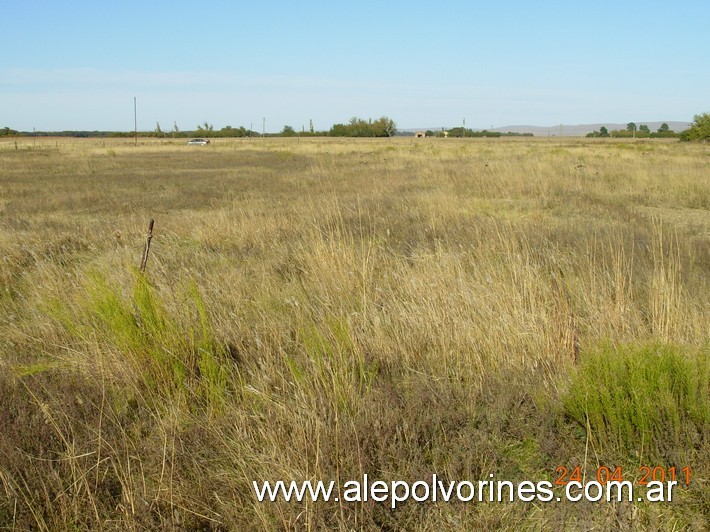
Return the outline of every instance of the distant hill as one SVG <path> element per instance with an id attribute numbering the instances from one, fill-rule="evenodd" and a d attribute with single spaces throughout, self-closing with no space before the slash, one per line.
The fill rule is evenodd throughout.
<path id="1" fill-rule="evenodd" d="M 508 132 L 519 133 L 531 133 L 535 136 L 583 136 L 596 130 L 597 131 L 602 127 L 606 127 L 608 131 L 626 129 L 627 123 L 598 123 L 594 124 L 561 125 L 547 126 L 517 125 L 512 125 L 487 129 L 490 131 L 504 133 Z M 647 125 L 652 132 L 658 130 L 663 123 L 667 123 L 670 129 L 676 132 L 680 132 L 690 127 L 690 122 L 672 121 L 650 121 L 648 122 L 641 121 L 635 122 L 638 127 L 642 124 Z M 407 129 L 401 130 L 409 132 L 424 131 L 428 129 L 434 131 L 441 131 L 440 127 L 436 128 L 431 128 Z M 482 130 L 474 128 L 474 132 Z"/>

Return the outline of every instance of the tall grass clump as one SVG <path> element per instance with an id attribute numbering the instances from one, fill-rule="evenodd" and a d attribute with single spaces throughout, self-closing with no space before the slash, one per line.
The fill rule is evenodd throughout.
<path id="1" fill-rule="evenodd" d="M 710 361 L 707 348 L 696 353 L 691 353 L 672 345 L 628 346 L 617 347 L 605 346 L 586 356 L 571 382 L 569 390 L 563 400 L 566 413 L 588 431 L 587 436 L 604 457 L 620 459 L 629 458 L 656 459 L 661 463 L 678 464 L 690 459 L 703 448 L 707 449 L 710 426 Z"/>
<path id="2" fill-rule="evenodd" d="M 103 272 L 93 271 L 87 274 L 83 292 L 70 302 L 54 301 L 48 306 L 51 315 L 61 323 L 68 334 L 75 340 L 91 345 L 112 359 L 116 374 L 127 373 L 138 376 L 149 389 L 163 399 L 180 400 L 197 398 L 211 409 L 220 409 L 227 389 L 227 349 L 216 338 L 201 295 L 193 280 L 184 291 L 180 312 L 167 310 L 166 295 L 160 293 L 144 274 L 138 271 L 132 271 L 130 293 L 124 293 L 118 284 L 111 284 Z M 121 365 L 131 371 L 121 372 Z"/>
<path id="3" fill-rule="evenodd" d="M 296 336 L 299 346 L 293 356 L 285 355 L 287 364 L 292 377 L 303 389 L 311 393 L 315 390 L 330 402 L 333 409 L 354 410 L 358 398 L 367 395 L 378 370 L 376 362 L 367 362 L 358 346 L 354 343 L 348 324 L 343 320 L 331 319 L 325 324 L 307 323 L 298 328 Z"/>

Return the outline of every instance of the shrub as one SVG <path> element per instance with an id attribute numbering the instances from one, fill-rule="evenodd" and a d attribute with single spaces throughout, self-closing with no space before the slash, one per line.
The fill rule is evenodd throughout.
<path id="1" fill-rule="evenodd" d="M 709 361 L 707 349 L 692 355 L 675 346 L 652 346 L 643 347 L 604 347 L 584 359 L 563 402 L 567 414 L 588 431 L 587 436 L 605 455 L 632 457 L 637 454 L 645 458 L 655 458 L 669 464 L 678 463 L 683 457 L 673 455 L 673 449 L 690 451 L 707 441 L 710 419 Z"/>
<path id="2" fill-rule="evenodd" d="M 705 141 L 710 140 L 710 113 L 703 113 L 694 116 L 694 121 L 689 129 L 681 133 L 681 140 L 688 141 Z"/>

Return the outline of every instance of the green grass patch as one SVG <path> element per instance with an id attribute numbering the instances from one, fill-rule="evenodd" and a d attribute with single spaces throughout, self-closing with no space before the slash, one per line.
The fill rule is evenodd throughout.
<path id="1" fill-rule="evenodd" d="M 14 373 L 19 377 L 22 377 L 35 375 L 56 369 L 62 367 L 62 365 L 57 363 L 35 363 L 33 364 L 17 365 L 13 366 Z"/>
<path id="2" fill-rule="evenodd" d="M 76 340 L 93 343 L 112 355 L 118 354 L 138 368 L 148 386 L 162 396 L 174 399 L 181 397 L 200 400 L 213 410 L 219 410 L 223 404 L 228 382 L 227 375 L 227 349 L 215 336 L 204 301 L 195 283 L 191 282 L 185 291 L 179 311 L 171 311 L 160 293 L 140 271 L 132 272 L 130 293 L 124 293 L 118 284 L 110 283 L 104 273 L 94 271 L 87 274 L 83 293 L 72 302 L 53 300 L 46 305 L 46 311 L 63 325 L 66 332 Z"/>
<path id="3" fill-rule="evenodd" d="M 313 390 L 320 390 L 332 398 L 335 404 L 344 409 L 352 408 L 357 397 L 368 392 L 378 371 L 377 364 L 366 361 L 351 335 L 350 328 L 345 320 L 332 317 L 324 323 L 307 323 L 297 329 L 297 338 L 300 345 L 301 356 L 286 357 L 286 363 L 295 381 Z M 298 357 L 304 362 L 299 364 Z"/>
<path id="4" fill-rule="evenodd" d="M 653 345 L 642 347 L 625 346 L 619 347 L 605 346 L 584 358 L 563 401 L 565 412 L 587 431 L 587 436 L 602 454 L 617 458 L 637 458 L 655 459 L 672 464 L 689 458 L 708 438 L 710 419 L 709 360 L 707 348 L 694 353 L 678 347 L 666 345 Z M 679 456 L 684 451 L 688 456 Z"/>

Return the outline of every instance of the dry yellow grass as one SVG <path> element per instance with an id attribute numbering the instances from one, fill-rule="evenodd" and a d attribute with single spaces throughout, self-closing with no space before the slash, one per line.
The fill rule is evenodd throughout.
<path id="1" fill-rule="evenodd" d="M 202 527 L 464 529 L 479 527 L 694 527 L 707 518 L 709 426 L 708 385 L 710 304 L 710 151 L 706 146 L 661 141 L 629 142 L 565 139 L 219 140 L 197 149 L 177 141 L 73 140 L 29 140 L 0 144 L 0 365 L 0 392 L 9 406 L 0 423 L 0 523 L 7 527 L 66 528 Z M 448 478 L 552 479 L 557 465 L 623 465 L 630 471 L 648 459 L 661 466 L 692 464 L 697 477 L 675 505 L 463 505 L 407 504 L 394 513 L 377 505 L 257 503 L 250 480 L 375 478 L 415 480 L 436 474 Z M 633 449 L 574 419 L 574 392 L 587 358 L 659 348 L 689 363 L 701 381 L 667 402 L 670 410 L 689 400 L 700 412 L 672 424 L 688 441 L 662 437 L 668 427 L 612 426 L 604 430 L 646 431 Z M 145 286 L 136 271 L 149 218 L 157 221 Z M 590 443 L 596 458 L 584 460 Z M 663 393 L 650 382 L 648 394 Z"/>

